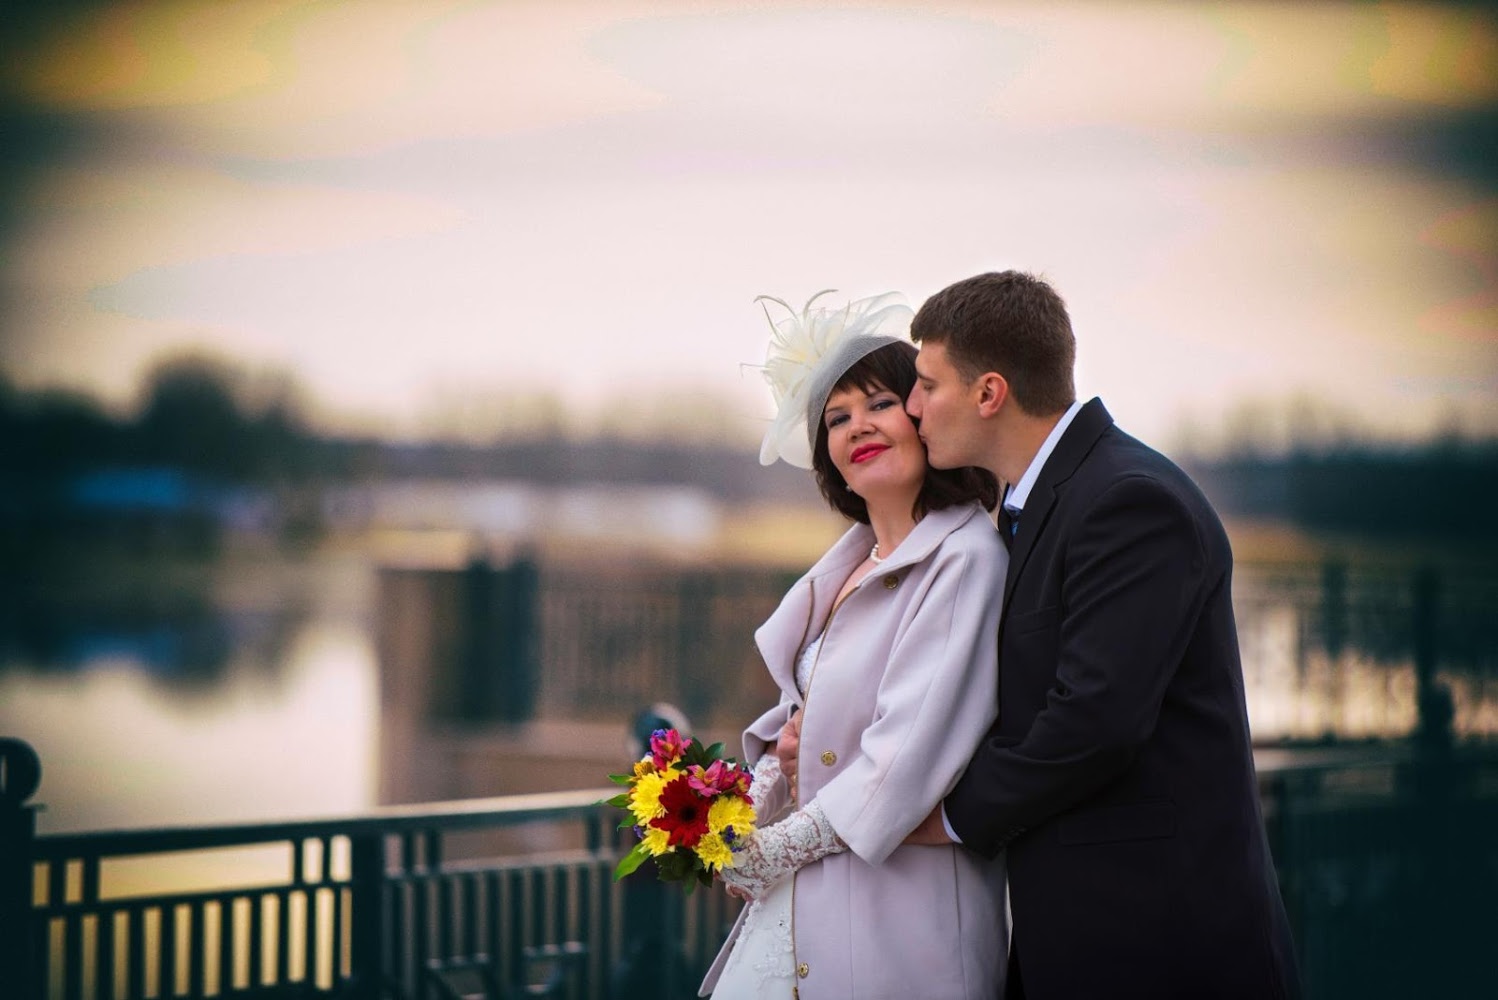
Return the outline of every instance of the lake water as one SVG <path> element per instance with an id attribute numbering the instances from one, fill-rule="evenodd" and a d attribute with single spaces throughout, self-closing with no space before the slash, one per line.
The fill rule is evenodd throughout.
<path id="1" fill-rule="evenodd" d="M 203 616 L 195 611 L 182 620 L 180 608 L 101 625 L 74 625 L 60 663 L 10 662 L 0 671 L 0 732 L 31 742 L 42 760 L 43 779 L 35 800 L 46 805 L 37 822 L 42 832 L 341 814 L 375 803 L 379 676 L 368 621 L 373 568 L 366 558 L 344 555 L 295 566 L 221 566 L 209 582 L 209 640 L 183 641 L 181 633 L 205 631 Z"/>
<path id="2" fill-rule="evenodd" d="M 379 672 L 372 632 L 376 565 L 363 551 L 344 550 L 297 563 L 272 559 L 226 560 L 204 577 L 195 602 L 122 618 L 99 614 L 67 625 L 46 661 L 13 654 L 0 668 L 0 733 L 25 739 L 37 749 L 43 764 L 41 832 L 339 815 L 375 805 L 379 783 Z M 1409 733 L 1416 721 L 1416 678 L 1409 655 L 1345 642 L 1335 657 L 1321 647 L 1312 613 L 1270 587 L 1239 609 L 1250 712 L 1256 738 L 1395 737 Z M 1458 734 L 1498 737 L 1498 687 L 1490 651 L 1481 668 L 1443 675 L 1456 697 Z"/>

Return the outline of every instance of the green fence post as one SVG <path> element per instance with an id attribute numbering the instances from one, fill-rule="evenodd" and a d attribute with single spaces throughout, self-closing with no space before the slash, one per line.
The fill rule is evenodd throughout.
<path id="1" fill-rule="evenodd" d="M 679 577 L 677 599 L 680 616 L 675 654 L 677 669 L 674 680 L 681 706 L 689 717 L 700 720 L 710 718 L 716 706 L 716 673 L 720 668 L 712 656 L 712 615 L 716 580 L 711 574 L 701 571 L 686 571 Z"/>
<path id="2" fill-rule="evenodd" d="M 25 804 L 39 786 L 41 771 L 39 759 L 33 748 L 23 740 L 0 736 L 0 982 L 12 986 L 16 1000 L 30 1000 L 41 997 L 41 944 L 32 915 L 33 863 L 37 806 Z"/>
<path id="3" fill-rule="evenodd" d="M 384 958 L 382 944 L 385 898 L 385 865 L 383 836 L 376 832 L 357 835 L 351 838 L 351 899 L 350 984 L 348 995 L 359 1000 L 376 1000 L 383 995 L 384 973 Z"/>
<path id="4" fill-rule="evenodd" d="M 1412 645 L 1417 688 L 1418 722 L 1417 739 L 1422 751 L 1442 755 L 1450 748 L 1454 707 L 1450 690 L 1436 679 L 1439 663 L 1438 636 L 1441 589 L 1439 576 L 1435 570 L 1426 567 L 1415 575 L 1412 588 Z"/>
<path id="5" fill-rule="evenodd" d="M 527 722 L 534 717 L 537 692 L 539 641 L 539 571 L 535 559 L 528 553 L 522 552 L 499 574 L 498 603 L 494 609 L 496 630 L 489 640 L 499 644 L 498 671 L 499 696 L 498 714 L 503 721 L 513 723 Z"/>
<path id="6" fill-rule="evenodd" d="M 1325 650 L 1334 664 L 1340 659 L 1347 641 L 1349 612 L 1347 593 L 1347 565 L 1338 561 L 1328 561 L 1323 565 L 1321 587 L 1322 596 L 1321 611 L 1321 626 Z"/>
<path id="7" fill-rule="evenodd" d="M 485 558 L 474 559 L 461 573 L 461 640 L 456 664 L 456 701 L 450 708 L 456 717 L 469 722 L 499 721 L 518 724 L 531 720 L 535 713 L 538 639 L 538 614 L 539 572 L 534 559 L 524 552 L 506 567 L 495 567 Z"/>

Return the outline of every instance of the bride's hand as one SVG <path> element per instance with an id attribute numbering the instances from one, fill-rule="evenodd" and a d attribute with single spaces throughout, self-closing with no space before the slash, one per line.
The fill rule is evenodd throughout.
<path id="1" fill-rule="evenodd" d="M 748 902 L 753 900 L 754 896 L 747 890 L 735 884 L 724 881 L 725 890 L 731 897 Z"/>
<path id="2" fill-rule="evenodd" d="M 764 894 L 782 873 L 767 863 L 756 839 L 752 838 L 736 856 L 734 866 L 720 868 L 718 875 L 730 896 L 746 901 L 751 901 Z"/>
<path id="3" fill-rule="evenodd" d="M 796 789 L 801 715 L 798 710 L 788 720 L 783 727 L 774 745 L 774 752 L 780 763 L 781 773 L 786 777 L 794 797 Z"/>

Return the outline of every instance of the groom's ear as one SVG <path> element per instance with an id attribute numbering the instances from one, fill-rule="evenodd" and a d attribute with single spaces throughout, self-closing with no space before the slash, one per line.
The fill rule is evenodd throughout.
<path id="1" fill-rule="evenodd" d="M 1000 375 L 994 372 L 989 372 L 980 376 L 975 382 L 976 400 L 980 417 L 987 419 L 993 417 L 999 412 L 1009 395 L 1009 387 L 1007 381 Z"/>

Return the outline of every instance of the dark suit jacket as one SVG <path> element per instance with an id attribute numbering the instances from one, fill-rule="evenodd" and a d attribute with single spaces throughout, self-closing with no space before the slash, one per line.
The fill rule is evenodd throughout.
<path id="1" fill-rule="evenodd" d="M 1118 429 L 1099 399 L 1083 406 L 1044 466 L 1023 510 L 1009 568 L 1000 627 L 1000 717 L 945 803 L 948 819 L 965 844 L 989 856 L 1007 846 L 1015 950 L 1028 1000 L 1142 997 L 1263 1000 L 1299 996 L 1290 935 L 1267 844 L 1257 790 L 1230 589 L 1232 555 L 1220 521 L 1200 491 L 1175 464 Z"/>

